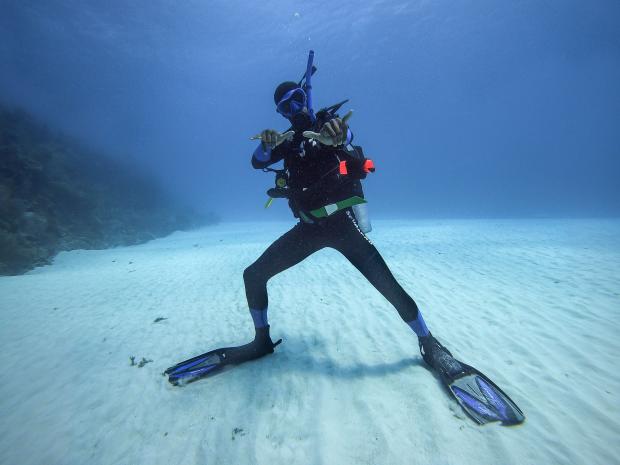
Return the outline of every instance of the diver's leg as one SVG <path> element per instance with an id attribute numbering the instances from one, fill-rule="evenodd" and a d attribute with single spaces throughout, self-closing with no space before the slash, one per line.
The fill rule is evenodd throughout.
<path id="1" fill-rule="evenodd" d="M 424 335 L 428 332 L 422 319 L 418 319 L 419 311 L 415 302 L 396 280 L 378 251 L 369 239 L 360 230 L 353 216 L 349 211 L 345 211 L 334 224 L 334 230 L 332 234 L 332 240 L 329 245 L 343 254 L 395 308 L 405 322 L 410 323 L 415 332 Z"/>
<path id="2" fill-rule="evenodd" d="M 401 317 L 417 335 L 421 353 L 425 361 L 431 366 L 435 366 L 435 361 L 445 354 L 451 356 L 450 352 L 434 338 L 428 329 L 420 312 L 415 302 L 405 291 L 396 280 L 378 251 L 368 238 L 361 232 L 352 214 L 347 210 L 333 226 L 332 239 L 329 245 L 342 253 L 398 311 Z"/>
<path id="3" fill-rule="evenodd" d="M 255 327 L 256 334 L 252 342 L 238 346 L 221 348 L 217 352 L 218 364 L 222 366 L 230 364 L 237 364 L 256 359 L 274 352 L 274 348 L 282 341 L 273 342 L 270 336 L 267 318 L 267 296 L 266 283 L 271 277 L 301 261 L 320 247 L 320 237 L 315 234 L 312 228 L 308 228 L 304 225 L 298 224 L 274 242 L 253 264 L 246 268 L 243 274 L 248 302 Z"/>
<path id="4" fill-rule="evenodd" d="M 274 352 L 274 347 L 279 344 L 281 339 L 274 344 L 269 333 L 270 328 L 267 316 L 268 299 L 266 286 L 269 279 L 282 271 L 295 265 L 322 247 L 320 236 L 316 234 L 315 229 L 299 222 L 298 224 L 271 244 L 257 260 L 245 269 L 243 274 L 248 304 L 255 328 L 256 333 L 253 341 L 243 346 L 231 348 L 227 353 L 229 363 L 239 363 L 261 357 Z"/>
<path id="5" fill-rule="evenodd" d="M 267 310 L 268 305 L 267 282 L 270 278 L 300 262 L 316 251 L 324 247 L 322 237 L 318 232 L 316 226 L 299 223 L 270 245 L 265 251 L 255 262 L 245 269 L 243 274 L 248 305 L 256 328 L 268 327 Z"/>

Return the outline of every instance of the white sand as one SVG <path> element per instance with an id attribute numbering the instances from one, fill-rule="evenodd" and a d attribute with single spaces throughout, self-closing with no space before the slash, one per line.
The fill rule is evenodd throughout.
<path id="1" fill-rule="evenodd" d="M 389 464 L 611 464 L 620 462 L 619 370 L 620 302 L 620 221 L 540 221 L 491 221 L 375 222 L 371 237 L 401 283 L 415 297 L 432 331 L 462 360 L 481 369 L 507 391 L 528 416 L 524 425 L 513 428 L 474 425 L 442 388 L 437 378 L 422 365 L 414 335 L 394 310 L 337 251 L 324 250 L 269 282 L 271 335 L 285 339 L 276 354 L 181 388 L 170 386 L 160 372 L 177 361 L 219 346 L 247 342 L 254 335 L 245 300 L 241 271 L 291 224 L 227 224 L 172 236 L 139 246 L 100 251 L 76 251 L 59 254 L 54 264 L 19 277 L 0 277 L 0 360 L 5 372 L 0 387 L 0 464 Z M 154 360 L 141 368 L 129 366 L 129 355 Z"/>

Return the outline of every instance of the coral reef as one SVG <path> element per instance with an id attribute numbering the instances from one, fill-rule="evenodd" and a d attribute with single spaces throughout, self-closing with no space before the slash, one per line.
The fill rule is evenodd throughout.
<path id="1" fill-rule="evenodd" d="M 141 243 L 177 230 L 187 229 L 214 221 L 211 215 L 199 215 L 169 198 L 159 184 L 141 172 L 138 168 L 91 151 L 69 137 L 57 134 L 43 126 L 22 110 L 0 107 L 0 275 L 21 274 L 39 265 L 48 264 L 59 251 L 77 249 L 99 249 Z"/>

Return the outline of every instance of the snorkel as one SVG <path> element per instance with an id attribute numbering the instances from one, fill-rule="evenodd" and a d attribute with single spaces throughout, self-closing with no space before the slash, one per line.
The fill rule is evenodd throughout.
<path id="1" fill-rule="evenodd" d="M 296 84 L 298 85 L 297 92 L 303 94 L 303 107 L 298 107 L 298 110 L 293 113 L 277 110 L 290 121 L 294 130 L 299 133 L 312 128 L 316 121 L 316 116 L 313 107 L 312 89 L 311 78 L 317 68 L 313 66 L 314 55 L 314 51 L 310 49 L 308 58 L 306 70 L 300 81 Z M 295 90 L 293 89 L 288 93 L 287 97 L 293 97 Z M 278 103 L 278 107 L 286 103 L 285 98 Z M 295 107 L 295 104 L 289 104 L 289 108 Z"/>
<path id="2" fill-rule="evenodd" d="M 278 98 L 274 97 L 276 104 L 276 111 L 289 120 L 292 125 L 291 129 L 301 137 L 300 133 L 313 127 L 317 119 L 313 108 L 312 89 L 311 77 L 317 69 L 313 64 L 314 56 L 314 51 L 310 49 L 305 72 L 301 79 L 297 83 L 297 87 L 291 88 Z M 264 207 L 267 208 L 273 203 L 273 198 L 278 197 L 288 189 L 288 174 L 287 169 L 276 169 L 265 167 L 262 171 L 269 172 L 274 172 L 276 176 L 275 188 L 270 190 L 269 198 Z M 260 145 L 256 150 L 254 156 L 260 159 L 260 154 L 264 152 Z M 295 83 L 290 81 L 281 84 L 276 90 L 276 94 L 280 87 L 290 83 L 294 86 Z"/>
<path id="3" fill-rule="evenodd" d="M 308 58 L 306 71 L 303 80 L 305 77 L 305 83 L 303 87 L 306 93 L 307 97 L 307 110 L 313 123 L 317 120 L 313 108 L 312 89 L 311 78 L 316 69 L 313 65 L 314 51 L 310 49 Z"/>

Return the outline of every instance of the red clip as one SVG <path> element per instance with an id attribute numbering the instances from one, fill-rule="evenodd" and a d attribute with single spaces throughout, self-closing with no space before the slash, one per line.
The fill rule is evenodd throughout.
<path id="1" fill-rule="evenodd" d="M 373 161 L 370 159 L 366 159 L 363 165 L 363 168 L 366 173 L 373 172 L 375 171 L 375 167 Z"/>
<path id="2" fill-rule="evenodd" d="M 339 171 L 341 175 L 347 175 L 348 173 L 347 167 L 346 165 L 346 161 L 340 161 L 339 167 Z"/>

